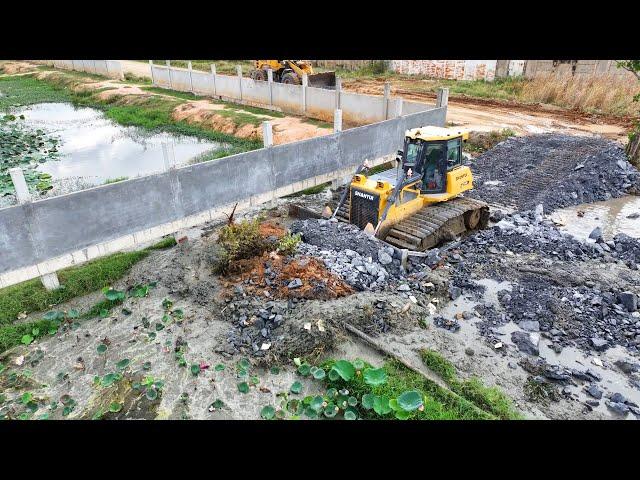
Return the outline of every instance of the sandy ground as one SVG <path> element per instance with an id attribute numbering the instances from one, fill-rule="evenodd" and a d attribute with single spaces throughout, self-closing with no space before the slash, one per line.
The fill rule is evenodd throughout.
<path id="1" fill-rule="evenodd" d="M 455 125 L 474 131 L 488 131 L 509 128 L 522 135 L 550 132 L 558 132 L 576 135 L 598 134 L 618 141 L 626 141 L 626 132 L 632 123 L 632 119 L 598 115 L 589 115 L 550 105 L 526 105 L 515 102 L 450 95 L 447 116 L 447 120 Z M 382 95 L 385 80 L 354 79 L 343 82 L 343 90 L 374 95 Z M 408 100 L 435 103 L 435 94 L 428 92 L 422 93 L 404 89 L 392 81 L 392 96 L 401 97 Z"/>

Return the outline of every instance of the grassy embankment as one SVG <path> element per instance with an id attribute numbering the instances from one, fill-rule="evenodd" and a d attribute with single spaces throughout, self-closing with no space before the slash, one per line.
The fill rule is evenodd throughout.
<path id="1" fill-rule="evenodd" d="M 0 353 L 19 344 L 23 335 L 32 333 L 36 328 L 39 336 L 45 336 L 53 323 L 45 319 L 21 323 L 16 322 L 21 314 L 27 314 L 49 310 L 53 306 L 63 303 L 73 298 L 91 293 L 110 285 L 124 275 L 138 262 L 144 259 L 153 251 L 173 247 L 176 243 L 174 237 L 168 237 L 153 245 L 138 251 L 115 253 L 78 266 L 66 268 L 57 272 L 61 288 L 51 291 L 46 290 L 38 278 L 0 289 Z M 80 315 L 84 318 L 96 317 L 101 309 L 110 309 L 118 303 L 105 300 Z"/>
<path id="2" fill-rule="evenodd" d="M 638 116 L 640 112 L 638 103 L 631 100 L 640 90 L 633 78 L 622 78 L 616 75 L 605 75 L 594 77 L 582 76 L 548 75 L 527 79 L 521 77 L 498 79 L 489 82 L 482 80 L 458 80 L 436 79 L 421 75 L 409 75 L 386 71 L 374 65 L 353 71 L 338 69 L 336 73 L 344 79 L 343 85 L 360 80 L 390 81 L 396 89 L 412 93 L 435 93 L 439 87 L 448 87 L 452 97 L 458 95 L 486 99 L 506 100 L 526 104 L 549 104 L 589 114 L 594 113 L 616 116 Z"/>

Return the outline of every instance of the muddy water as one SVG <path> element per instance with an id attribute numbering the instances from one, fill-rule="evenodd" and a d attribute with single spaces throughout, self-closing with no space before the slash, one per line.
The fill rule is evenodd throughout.
<path id="1" fill-rule="evenodd" d="M 101 184 L 106 180 L 121 177 L 134 177 L 163 171 L 165 167 L 162 144 L 167 142 L 169 159 L 174 156 L 176 165 L 187 163 L 195 157 L 225 147 L 218 143 L 202 141 L 194 137 L 176 136 L 165 133 L 149 134 L 135 127 L 123 127 L 106 118 L 101 111 L 90 108 L 74 108 L 71 104 L 59 103 L 43 103 L 15 110 L 14 115 L 24 115 L 26 124 L 52 133 L 61 139 L 60 160 L 45 163 L 38 167 L 39 171 L 51 174 L 54 179 L 77 177 L 84 178 L 94 185 Z"/>
<path id="2" fill-rule="evenodd" d="M 625 196 L 609 200 L 579 205 L 558 210 L 551 214 L 551 218 L 559 224 L 559 228 L 584 241 L 595 227 L 601 226 L 605 240 L 609 240 L 619 233 L 624 233 L 636 238 L 640 238 L 640 196 Z M 639 214 L 639 218 L 629 218 L 635 214 Z"/>

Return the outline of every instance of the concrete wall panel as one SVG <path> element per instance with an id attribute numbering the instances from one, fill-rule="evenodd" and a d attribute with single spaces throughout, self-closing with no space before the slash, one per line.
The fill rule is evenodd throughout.
<path id="1" fill-rule="evenodd" d="M 302 112 L 302 87 L 288 84 L 284 84 L 273 82 L 273 103 L 286 112 L 301 114 Z"/>
<path id="2" fill-rule="evenodd" d="M 307 115 L 327 121 L 333 121 L 333 113 L 336 107 L 336 92 L 333 90 L 324 89 L 320 88 L 308 87 L 306 91 L 306 95 Z"/>
<path id="3" fill-rule="evenodd" d="M 0 271 L 5 271 L 36 263 L 36 259 L 28 223 L 25 220 L 27 206 L 23 205 L 4 209 L 0 209 Z"/>
<path id="4" fill-rule="evenodd" d="M 191 91 L 191 79 L 189 71 L 184 69 L 172 69 L 171 74 L 172 88 L 176 90 L 183 91 Z"/>
<path id="5" fill-rule="evenodd" d="M 429 110 L 434 108 L 434 105 L 431 105 L 419 102 L 413 102 L 404 100 L 402 107 L 402 115 L 407 115 L 424 111 Z M 390 107 L 390 111 L 395 111 Z"/>
<path id="6" fill-rule="evenodd" d="M 36 258 L 40 261 L 74 250 L 87 247 L 105 240 L 116 238 L 132 232 L 131 227 L 135 226 L 135 230 L 147 228 L 176 219 L 177 206 L 174 200 L 168 173 L 163 173 L 65 195 L 33 203 L 30 220 L 32 227 L 32 233 L 34 244 L 42 247 Z"/>
<path id="7" fill-rule="evenodd" d="M 217 75 L 216 78 L 217 95 L 231 98 L 236 99 L 240 99 L 239 81 L 237 76 Z"/>
<path id="8" fill-rule="evenodd" d="M 340 93 L 340 108 L 342 109 L 343 121 L 359 124 L 363 124 L 377 122 L 384 120 L 384 114 L 385 110 L 384 101 L 384 97 L 373 96 L 342 92 Z"/>
<path id="9" fill-rule="evenodd" d="M 170 88 L 170 74 L 169 70 L 165 67 L 158 66 L 153 64 L 152 71 L 152 76 L 154 80 L 154 84 L 160 87 Z"/>
<path id="10" fill-rule="evenodd" d="M 209 73 L 196 71 L 192 71 L 193 91 L 200 94 L 207 95 L 214 95 L 214 82 L 213 75 Z"/>
<path id="11" fill-rule="evenodd" d="M 270 103 L 270 92 L 269 83 L 266 81 L 256 81 L 250 78 L 242 78 L 242 99 L 246 101 L 264 104 L 267 105 Z"/>
<path id="12" fill-rule="evenodd" d="M 273 176 L 265 150 L 261 149 L 182 168 L 176 170 L 181 190 L 182 207 L 186 215 L 190 215 L 222 205 L 267 192 L 273 188 L 272 183 Z"/>

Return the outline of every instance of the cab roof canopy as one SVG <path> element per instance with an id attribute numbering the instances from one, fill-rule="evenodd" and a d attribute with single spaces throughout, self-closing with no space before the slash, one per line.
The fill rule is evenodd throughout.
<path id="1" fill-rule="evenodd" d="M 461 137 L 466 141 L 469 137 L 468 131 L 466 131 L 454 128 L 445 128 L 433 126 L 426 126 L 412 129 L 406 131 L 405 136 L 414 139 L 419 139 L 425 141 L 449 140 Z"/>

